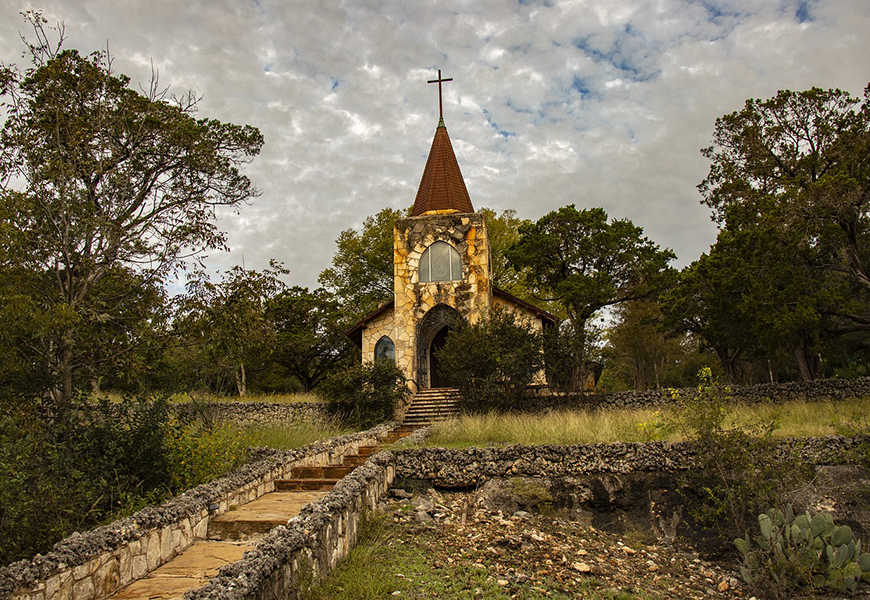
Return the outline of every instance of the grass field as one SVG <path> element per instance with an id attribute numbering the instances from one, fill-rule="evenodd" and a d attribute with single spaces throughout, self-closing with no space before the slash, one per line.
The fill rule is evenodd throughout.
<path id="1" fill-rule="evenodd" d="M 676 441 L 685 439 L 676 419 L 677 413 L 674 409 L 620 410 L 559 410 L 542 414 L 468 415 L 444 423 L 436 424 L 426 445 L 453 447 L 517 444 L 533 445 L 546 444 L 587 444 L 619 441 L 632 442 L 658 440 Z M 868 428 L 867 416 L 870 412 L 870 398 L 833 402 L 793 402 L 776 405 L 730 406 L 725 425 L 750 427 L 754 424 L 773 421 L 776 426 L 774 437 L 798 437 L 819 436 L 849 432 L 850 427 Z"/>

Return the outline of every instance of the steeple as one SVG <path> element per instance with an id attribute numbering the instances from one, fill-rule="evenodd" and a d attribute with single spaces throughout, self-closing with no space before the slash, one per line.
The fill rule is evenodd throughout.
<path id="1" fill-rule="evenodd" d="M 442 117 L 439 121 L 411 214 L 412 217 L 436 211 L 440 213 L 450 212 L 473 213 L 474 211 Z"/>

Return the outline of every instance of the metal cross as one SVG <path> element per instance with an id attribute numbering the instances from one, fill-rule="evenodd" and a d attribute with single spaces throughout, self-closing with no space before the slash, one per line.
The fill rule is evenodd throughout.
<path id="1" fill-rule="evenodd" d="M 439 116 L 443 121 L 443 115 L 442 92 L 442 82 L 453 81 L 453 78 L 442 79 L 441 75 L 441 71 L 439 68 L 438 73 L 438 79 L 434 80 L 429 80 L 428 83 L 438 83 L 439 99 Z"/>

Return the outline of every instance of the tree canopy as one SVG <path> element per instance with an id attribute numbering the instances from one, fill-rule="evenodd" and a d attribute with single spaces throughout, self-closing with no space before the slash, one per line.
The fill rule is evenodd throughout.
<path id="1" fill-rule="evenodd" d="M 668 263 L 676 257 L 671 250 L 661 250 L 654 242 L 643 236 L 643 230 L 626 219 L 608 220 L 608 214 L 601 208 L 577 210 L 573 204 L 547 214 L 536 222 L 520 226 L 520 240 L 507 251 L 507 258 L 517 269 L 526 269 L 526 281 L 538 298 L 561 301 L 578 330 L 582 330 L 588 320 L 600 309 L 628 301 L 649 297 L 662 288 L 671 274 Z"/>
<path id="2" fill-rule="evenodd" d="M 17 343 L 26 332 L 17 332 L 7 351 L 22 355 L 21 360 L 39 365 L 58 398 L 69 402 L 76 384 L 73 379 L 81 364 L 116 360 L 120 347 L 106 354 L 90 340 L 120 327 L 135 339 L 123 308 L 139 293 L 179 267 L 184 259 L 208 249 L 221 248 L 225 239 L 214 221 L 215 206 L 238 205 L 259 194 L 240 168 L 259 152 L 263 140 L 256 128 L 195 118 L 198 99 L 192 92 L 179 97 L 169 96 L 154 77 L 144 94 L 131 89 L 129 77 L 114 74 L 106 51 L 83 56 L 74 50 L 61 50 L 62 40 L 50 45 L 41 16 L 29 14 L 39 42 L 28 46 L 32 65 L 23 71 L 11 64 L 0 64 L 0 86 L 7 118 L 0 135 L 0 270 L 3 278 L 18 282 L 15 291 L 4 286 L 3 293 L 14 293 L 16 305 L 37 318 L 42 329 L 28 332 L 35 344 Z"/>

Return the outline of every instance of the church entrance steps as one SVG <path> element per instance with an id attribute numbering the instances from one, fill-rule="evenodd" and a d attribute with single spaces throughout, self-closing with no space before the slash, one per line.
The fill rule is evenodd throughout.
<path id="1" fill-rule="evenodd" d="M 434 422 L 447 420 L 458 415 L 459 411 L 458 403 L 459 393 L 455 388 L 431 388 L 419 390 L 413 397 L 411 403 L 403 419 L 403 425 L 410 426 L 425 426 Z"/>

